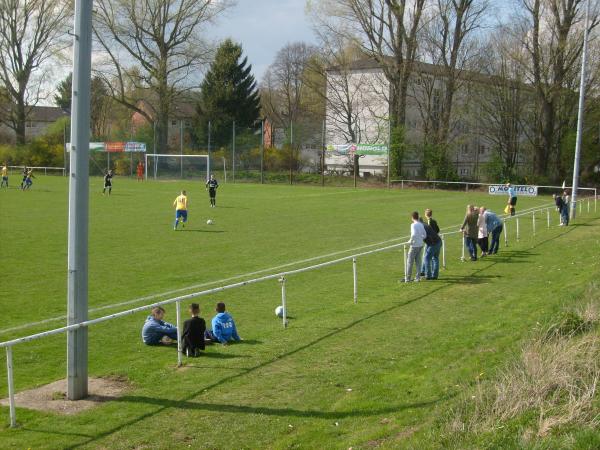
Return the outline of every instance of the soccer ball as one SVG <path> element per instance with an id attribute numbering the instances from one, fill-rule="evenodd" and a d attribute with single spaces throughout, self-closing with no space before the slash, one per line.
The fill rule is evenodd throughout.
<path id="1" fill-rule="evenodd" d="M 212 219 L 208 219 L 206 223 L 208 224 L 206 225 L 211 225 L 213 224 L 213 220 Z"/>
<path id="2" fill-rule="evenodd" d="M 283 317 L 283 313 L 284 311 L 283 306 L 278 306 L 275 310 L 275 314 L 277 317 L 281 318 Z"/>

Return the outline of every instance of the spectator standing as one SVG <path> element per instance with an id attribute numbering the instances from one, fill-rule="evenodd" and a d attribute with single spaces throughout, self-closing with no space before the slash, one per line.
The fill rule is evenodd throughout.
<path id="1" fill-rule="evenodd" d="M 424 241 L 427 236 L 423 223 L 419 221 L 419 215 L 416 211 L 411 214 L 412 222 L 411 226 L 410 247 L 407 258 L 406 267 L 405 282 L 410 282 L 412 274 L 413 266 L 415 267 L 415 281 L 420 282 L 420 272 L 422 265 L 422 252 Z"/>
<path id="2" fill-rule="evenodd" d="M 491 243 L 489 248 L 488 255 L 493 254 L 497 254 L 499 247 L 499 243 L 501 234 L 503 230 L 503 224 L 500 218 L 494 213 L 488 210 L 484 207 L 482 207 L 488 233 L 491 234 Z"/>
<path id="3" fill-rule="evenodd" d="M 460 229 L 463 232 L 465 244 L 469 252 L 471 261 L 477 261 L 477 253 L 476 244 L 478 237 L 478 215 L 475 211 L 473 205 L 467 205 L 466 214 L 462 225 Z"/>

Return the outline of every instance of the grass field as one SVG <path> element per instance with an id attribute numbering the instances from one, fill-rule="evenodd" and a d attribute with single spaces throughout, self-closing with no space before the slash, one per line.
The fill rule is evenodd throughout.
<path id="1" fill-rule="evenodd" d="M 228 347 L 210 347 L 202 358 L 187 361 L 184 368 L 176 368 L 176 349 L 145 347 L 141 342 L 142 313 L 90 328 L 90 375 L 126 377 L 132 388 L 123 398 L 71 417 L 18 409 L 19 429 L 8 429 L 8 408 L 1 408 L 0 448 L 375 448 L 440 448 L 439 421 L 481 377 L 491 377 L 516 350 L 535 325 L 574 300 L 586 285 L 600 275 L 599 214 L 583 214 L 572 227 L 559 229 L 554 211 L 552 229 L 545 228 L 545 216 L 539 216 L 537 237 L 531 239 L 531 220 L 521 222 L 521 242 L 515 242 L 515 227 L 509 225 L 510 247 L 497 255 L 474 263 L 460 263 L 460 238 L 454 234 L 447 244 L 448 268 L 437 282 L 402 285 L 402 252 L 392 251 L 359 259 L 359 304 L 352 305 L 352 265 L 348 263 L 288 278 L 289 328 L 284 331 L 272 311 L 280 302 L 280 287 L 274 280 L 202 299 L 203 316 L 210 319 L 216 301 L 226 301 L 246 342 Z M 223 184 L 219 191 L 217 209 L 209 209 L 207 196 L 200 183 L 142 183 L 116 178 L 112 197 L 101 196 L 101 179 L 91 180 L 90 235 L 90 317 L 95 317 L 175 295 L 240 280 L 295 267 L 353 253 L 347 250 L 396 239 L 409 234 L 409 212 L 431 207 L 442 228 L 461 223 L 466 203 L 484 204 L 499 213 L 506 199 L 474 192 L 358 190 L 331 188 Z M 38 177 L 31 192 L 0 191 L 0 285 L 2 313 L 0 341 L 63 325 L 66 308 L 66 253 L 67 187 L 65 177 Z M 15 383 L 18 391 L 64 378 L 66 337 L 59 336 L 15 347 Z M 172 231 L 172 202 L 180 188 L 187 188 L 190 198 L 190 222 L 184 231 Z M 469 447 L 523 447 L 517 436 L 500 430 L 495 435 L 463 443 Z M 546 448 L 566 447 L 580 437 L 576 429 L 565 442 L 561 436 L 550 437 Z M 519 199 L 521 209 L 549 203 L 549 197 Z M 600 443 L 600 436 L 582 432 L 581 442 Z M 175 322 L 174 307 L 168 307 L 166 320 Z M 0 396 L 7 395 L 6 381 L 0 381 Z M 7 379 L 3 364 L 0 379 Z"/>

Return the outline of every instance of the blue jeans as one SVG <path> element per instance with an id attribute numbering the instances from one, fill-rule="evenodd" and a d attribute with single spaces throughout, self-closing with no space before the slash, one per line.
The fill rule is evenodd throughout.
<path id="1" fill-rule="evenodd" d="M 465 244 L 469 252 L 471 258 L 473 259 L 477 259 L 477 254 L 476 243 L 477 239 L 475 238 L 471 238 L 467 236 L 465 236 Z"/>
<path id="2" fill-rule="evenodd" d="M 497 254 L 499 247 L 499 243 L 501 234 L 503 230 L 503 225 L 501 224 L 494 229 L 491 234 L 492 237 L 490 246 L 489 251 L 490 254 Z"/>
<path id="3" fill-rule="evenodd" d="M 442 246 L 442 241 L 438 242 L 439 243 L 429 246 L 427 246 L 425 252 L 423 266 L 423 271 L 427 279 L 437 279 L 439 274 L 439 257 Z"/>
<path id="4" fill-rule="evenodd" d="M 569 223 L 569 207 L 567 206 L 563 206 L 560 213 L 562 222 L 566 227 Z"/>

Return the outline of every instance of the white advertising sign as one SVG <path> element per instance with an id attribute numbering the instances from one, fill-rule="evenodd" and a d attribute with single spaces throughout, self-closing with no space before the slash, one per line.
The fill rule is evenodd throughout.
<path id="1" fill-rule="evenodd" d="M 514 185 L 513 188 L 518 196 L 538 196 L 538 186 L 522 185 Z M 508 190 L 509 188 L 505 185 L 489 185 L 489 195 L 508 195 Z"/>

